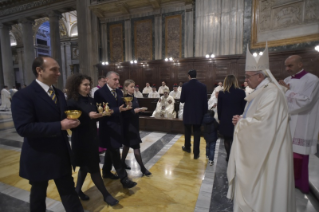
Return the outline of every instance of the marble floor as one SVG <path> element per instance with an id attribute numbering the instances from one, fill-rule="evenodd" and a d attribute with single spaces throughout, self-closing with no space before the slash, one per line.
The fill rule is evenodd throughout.
<path id="1" fill-rule="evenodd" d="M 177 134 L 169 134 L 161 132 L 148 132 L 140 131 L 142 140 L 141 149 L 143 161 L 145 165 L 152 173 L 151 177 L 142 177 L 139 167 L 134 157 L 133 151 L 131 149 L 126 160 L 127 164 L 131 166 L 132 170 L 128 171 L 129 177 L 138 183 L 136 187 L 128 190 L 123 188 L 119 180 L 104 179 L 105 186 L 113 196 L 119 200 L 120 204 L 114 207 L 110 207 L 103 202 L 102 196 L 93 183 L 88 175 L 83 186 L 83 191 L 90 197 L 90 201 L 81 201 L 86 211 L 90 212 L 97 211 L 170 211 L 174 212 L 185 211 L 211 212 L 232 211 L 232 202 L 226 198 L 227 186 L 226 168 L 227 164 L 225 160 L 226 155 L 222 139 L 217 141 L 215 157 L 213 166 L 208 165 L 205 156 L 205 141 L 201 138 L 200 157 L 198 160 L 194 160 L 192 154 L 181 151 L 184 141 L 184 136 Z M 7 112 L 0 112 L 0 211 L 9 212 L 29 211 L 29 204 L 30 186 L 27 180 L 18 177 L 20 153 L 23 140 L 16 132 L 13 126 L 11 114 Z M 296 189 L 296 198 L 297 212 L 312 212 L 319 211 L 319 205 L 318 201 L 313 194 L 303 194 Z M 48 212 L 62 212 L 64 209 L 54 183 L 50 181 L 48 186 L 46 203 Z M 100 155 L 101 161 L 100 167 L 103 167 L 104 155 Z M 73 174 L 76 183 L 78 168 Z"/>

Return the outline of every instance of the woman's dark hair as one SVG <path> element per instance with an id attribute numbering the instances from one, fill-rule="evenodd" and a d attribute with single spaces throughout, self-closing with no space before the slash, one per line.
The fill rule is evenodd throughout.
<path id="1" fill-rule="evenodd" d="M 90 88 L 92 88 L 92 82 L 91 77 L 88 76 L 83 74 L 77 73 L 72 75 L 68 78 L 66 83 L 67 95 L 67 99 L 73 99 L 77 101 L 79 97 L 79 88 L 82 82 L 82 81 L 86 79 L 90 81 Z"/>
<path id="2" fill-rule="evenodd" d="M 190 70 L 188 73 L 188 75 L 192 78 L 196 78 L 197 74 L 197 71 L 195 70 Z"/>

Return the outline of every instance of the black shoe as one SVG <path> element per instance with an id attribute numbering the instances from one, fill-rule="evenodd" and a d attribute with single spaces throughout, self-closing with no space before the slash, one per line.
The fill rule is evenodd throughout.
<path id="1" fill-rule="evenodd" d="M 127 177 L 123 179 L 121 179 L 121 182 L 124 188 L 132 188 L 136 186 L 137 184 L 137 183 L 132 181 Z"/>
<path id="2" fill-rule="evenodd" d="M 194 159 L 198 159 L 199 157 L 199 153 L 198 155 L 194 155 Z"/>
<path id="3" fill-rule="evenodd" d="M 107 178 L 117 180 L 115 179 L 119 179 L 120 178 L 116 175 L 110 172 L 106 174 L 103 174 L 103 178 Z"/>
<path id="4" fill-rule="evenodd" d="M 113 206 L 118 204 L 120 202 L 114 198 L 110 195 L 109 195 L 105 197 L 104 196 L 104 200 L 108 205 Z"/>
<path id="5" fill-rule="evenodd" d="M 186 149 L 183 145 L 182 147 L 182 150 L 186 152 L 191 153 L 191 150 L 190 149 Z"/>
<path id="6" fill-rule="evenodd" d="M 149 176 L 153 174 L 146 169 L 145 170 L 141 170 L 141 171 L 144 177 L 145 174 L 145 176 Z"/>
<path id="7" fill-rule="evenodd" d="M 131 166 L 130 168 L 124 161 L 123 166 L 123 168 L 129 170 L 131 170 Z"/>
<path id="8" fill-rule="evenodd" d="M 80 199 L 86 201 L 90 199 L 89 196 L 85 195 L 82 191 L 78 192 L 76 191 Z"/>

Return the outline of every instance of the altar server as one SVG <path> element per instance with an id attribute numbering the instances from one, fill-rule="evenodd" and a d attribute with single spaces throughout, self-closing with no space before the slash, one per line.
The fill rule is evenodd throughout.
<path id="1" fill-rule="evenodd" d="M 156 85 L 154 84 L 153 83 L 152 90 L 148 95 L 148 98 L 160 98 L 160 96 L 158 92 L 156 90 Z"/>
<path id="2" fill-rule="evenodd" d="M 279 83 L 287 88 L 285 95 L 287 99 L 291 119 L 290 124 L 290 129 L 291 131 L 294 156 L 295 186 L 305 193 L 309 193 L 309 180 L 308 173 L 309 155 L 317 153 L 317 147 L 319 128 L 319 80 L 317 76 L 307 72 L 303 69 L 303 65 L 301 57 L 297 55 L 292 55 L 286 59 L 285 64 L 286 70 L 290 76 Z"/>
<path id="3" fill-rule="evenodd" d="M 148 94 L 152 91 L 152 87 L 150 86 L 150 82 L 149 84 L 147 81 L 146 86 L 143 90 L 142 93 L 144 94 Z"/>
<path id="4" fill-rule="evenodd" d="M 232 122 L 236 125 L 234 135 L 234 139 L 227 170 L 227 174 L 229 186 L 227 197 L 234 200 L 233 212 L 278 212 L 296 212 L 295 205 L 293 167 L 291 136 L 289 125 L 289 118 L 287 102 L 282 86 L 280 86 L 269 70 L 269 62 L 268 51 L 267 46 L 262 56 L 254 57 L 247 47 L 246 60 L 246 79 L 249 86 L 256 90 L 246 98 L 247 102 L 245 110 L 242 116 L 235 115 Z"/>
<path id="5" fill-rule="evenodd" d="M 175 101 L 173 97 L 171 96 L 169 96 L 169 91 L 168 89 L 164 89 L 164 95 L 160 98 L 158 102 L 155 110 L 153 113 L 152 117 L 159 118 L 176 118 L 176 113 L 174 110 L 174 105 Z"/>
<path id="6" fill-rule="evenodd" d="M 178 86 L 179 85 L 175 84 L 173 86 L 173 91 L 171 91 L 169 95 L 173 97 L 175 99 L 180 99 L 180 95 L 182 94 L 178 91 Z"/>

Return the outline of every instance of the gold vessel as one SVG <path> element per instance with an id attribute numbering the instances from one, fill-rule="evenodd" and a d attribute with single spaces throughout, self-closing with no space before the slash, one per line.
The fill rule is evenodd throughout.
<path id="1" fill-rule="evenodd" d="M 125 103 L 127 108 L 131 108 L 130 103 L 132 102 L 133 98 L 132 96 L 124 96 L 126 97 L 122 97 Z"/>
<path id="2" fill-rule="evenodd" d="M 65 113 L 66 114 L 68 119 L 77 119 L 81 116 L 82 112 L 83 111 L 77 110 L 69 110 L 65 111 Z"/>

